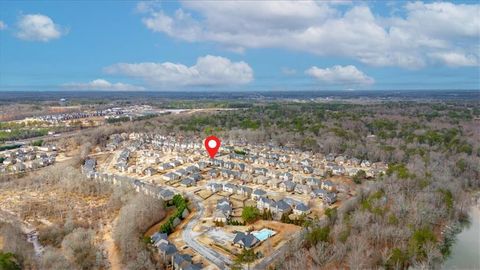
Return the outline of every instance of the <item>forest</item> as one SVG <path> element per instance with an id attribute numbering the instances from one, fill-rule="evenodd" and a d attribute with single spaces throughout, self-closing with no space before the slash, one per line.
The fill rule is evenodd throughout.
<path id="1" fill-rule="evenodd" d="M 428 269 L 437 267 L 449 254 L 452 236 L 441 234 L 446 226 L 460 226 L 468 222 L 468 212 L 473 192 L 478 192 L 480 185 L 480 137 L 479 131 L 480 107 L 477 101 L 457 101 L 447 102 L 332 102 L 328 103 L 281 101 L 257 102 L 247 106 L 239 106 L 236 110 L 182 115 L 164 115 L 139 121 L 113 123 L 94 129 L 82 131 L 78 136 L 59 140 L 58 148 L 79 150 L 68 171 L 76 171 L 83 160 L 97 146 L 104 147 L 110 134 L 124 132 L 152 132 L 175 135 L 189 140 L 193 137 L 200 139 L 209 134 L 214 134 L 224 140 L 246 141 L 250 144 L 263 143 L 292 147 L 323 154 L 333 153 L 388 163 L 389 167 L 386 174 L 376 179 L 357 178 L 357 195 L 337 209 L 330 209 L 323 219 L 305 223 L 302 235 L 290 245 L 290 249 L 282 261 L 277 262 L 275 269 L 306 269 L 337 268 L 368 269 L 381 267 L 388 269 L 405 269 L 409 267 Z M 3 180 L 2 188 L 7 189 L 13 185 L 47 189 L 51 188 L 103 198 L 104 204 L 90 214 L 95 215 L 119 212 L 117 219 L 108 214 L 105 222 L 113 223 L 112 238 L 119 247 L 121 261 L 136 269 L 150 269 L 163 267 L 141 242 L 141 231 L 166 215 L 158 203 L 146 201 L 127 192 L 82 184 L 80 175 L 71 174 L 61 178 L 62 167 L 55 171 L 20 179 Z M 75 261 L 76 256 L 84 256 L 91 265 L 84 265 L 79 261 L 73 266 L 85 269 L 105 267 L 94 260 L 95 254 L 76 254 L 79 248 L 73 245 L 79 237 L 92 238 L 104 227 L 93 224 L 70 225 L 68 211 L 62 218 L 66 222 L 64 226 L 48 227 L 40 233 L 42 243 L 49 247 L 41 264 L 59 269 Z M 25 265 L 31 263 L 25 253 L 32 250 L 13 247 L 9 250 Z M 153 218 L 140 209 L 139 205 L 159 214 Z M 36 209 L 37 205 L 27 205 L 23 211 L 25 215 Z M 41 211 L 55 211 L 56 207 L 52 207 Z M 3 225 L 1 232 L 11 228 Z M 89 243 L 96 247 L 94 239 Z"/>

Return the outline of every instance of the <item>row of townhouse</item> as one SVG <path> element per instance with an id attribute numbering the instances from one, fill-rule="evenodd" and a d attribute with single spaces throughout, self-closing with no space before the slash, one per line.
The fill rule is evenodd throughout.
<path id="1" fill-rule="evenodd" d="M 128 162 L 130 155 L 130 150 L 126 149 L 123 149 L 119 154 L 117 158 L 115 166 L 118 170 L 123 172 L 127 171 L 128 166 Z"/>
<path id="2" fill-rule="evenodd" d="M 276 201 L 265 196 L 258 198 L 256 206 L 260 211 L 269 211 L 274 214 L 277 219 L 281 218 L 282 214 L 288 214 L 293 213 L 297 215 L 308 215 L 311 211 L 309 207 L 303 203 L 290 198 L 286 198 Z"/>
<path id="3" fill-rule="evenodd" d="M 96 110 L 98 111 L 86 112 L 79 112 L 65 113 L 48 115 L 38 116 L 37 115 L 36 119 L 47 122 L 52 123 L 58 123 L 63 121 L 70 120 L 85 118 L 92 117 L 104 116 L 108 113 L 107 112 L 103 110 Z"/>
<path id="4" fill-rule="evenodd" d="M 0 164 L 0 173 L 20 173 L 29 171 L 55 164 L 57 153 L 58 152 L 54 151 L 53 152 L 51 147 L 29 147 L 25 148 L 22 148 L 5 152 L 0 155 L 0 159 L 3 161 Z"/>
<path id="5" fill-rule="evenodd" d="M 197 164 L 191 165 L 187 167 L 178 169 L 174 171 L 162 175 L 162 179 L 168 182 L 172 182 L 177 181 L 182 179 L 183 180 L 189 179 L 189 181 L 186 181 L 181 184 L 188 184 L 186 183 L 190 182 L 194 185 L 197 182 L 202 179 L 200 172 L 204 165 L 205 166 L 203 162 L 198 162 Z M 191 180 L 195 181 L 191 182 Z"/>
<path id="6" fill-rule="evenodd" d="M 172 190 L 154 185 L 135 178 L 113 174 L 101 173 L 97 172 L 95 168 L 97 162 L 93 159 L 87 159 L 82 167 L 82 172 L 90 179 L 107 183 L 117 186 L 120 186 L 134 189 L 136 191 L 155 198 L 160 199 L 166 202 L 172 200 L 175 194 Z"/>
<path id="7" fill-rule="evenodd" d="M 211 182 L 206 184 L 205 188 L 213 193 L 223 191 L 227 192 L 231 194 L 237 194 L 242 195 L 246 197 L 250 197 L 253 193 L 253 189 L 247 186 L 241 185 L 237 185 L 230 183 L 221 183 Z"/>

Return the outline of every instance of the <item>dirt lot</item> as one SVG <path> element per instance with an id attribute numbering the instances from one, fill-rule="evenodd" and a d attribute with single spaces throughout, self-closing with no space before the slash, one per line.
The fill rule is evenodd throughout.
<path id="1" fill-rule="evenodd" d="M 217 228 L 213 228 L 198 238 L 199 241 L 206 245 L 211 247 L 220 252 L 234 259 L 235 255 L 241 252 L 240 248 L 233 246 L 232 242 L 235 236 L 235 232 L 240 231 L 246 232 L 248 230 L 260 230 L 264 228 L 268 228 L 274 230 L 276 234 L 260 244 L 255 249 L 256 252 L 260 251 L 262 254 L 267 255 L 277 248 L 287 243 L 289 238 L 296 232 L 300 231 L 301 227 L 295 225 L 282 223 L 275 221 L 268 221 L 260 220 L 251 225 L 243 226 L 228 226 Z"/>

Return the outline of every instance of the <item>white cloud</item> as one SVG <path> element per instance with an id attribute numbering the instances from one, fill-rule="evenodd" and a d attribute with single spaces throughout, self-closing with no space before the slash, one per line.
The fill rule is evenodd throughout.
<path id="1" fill-rule="evenodd" d="M 6 29 L 7 27 L 7 25 L 2 21 L 0 21 L 0 31 Z"/>
<path id="2" fill-rule="evenodd" d="M 85 83 L 72 83 L 64 84 L 63 87 L 67 89 L 76 90 L 91 90 L 112 91 L 138 91 L 145 90 L 145 88 L 144 87 L 127 84 L 121 83 L 110 83 L 109 81 L 102 79 L 98 79 Z"/>
<path id="3" fill-rule="evenodd" d="M 419 68 L 439 60 L 432 56 L 436 54 L 448 54 L 454 52 L 466 55 L 473 55 L 478 58 L 478 40 L 480 36 L 480 4 L 458 4 L 442 2 L 426 3 L 420 2 L 408 3 L 401 7 L 401 12 L 397 12 L 389 17 L 374 15 L 369 7 L 361 3 L 354 3 L 342 7 L 323 1 L 284 1 L 230 1 L 221 3 L 213 1 L 183 1 L 181 7 L 172 14 L 167 14 L 161 9 L 150 9 L 142 20 L 148 29 L 190 42 L 205 41 L 213 41 L 233 51 L 242 51 L 249 48 L 263 48 L 272 47 L 303 51 L 322 56 L 337 56 L 350 58 L 373 66 L 398 66 L 408 68 Z"/>
<path id="4" fill-rule="evenodd" d="M 479 65 L 479 61 L 478 56 L 472 55 L 466 55 L 462 53 L 452 52 L 448 52 L 444 53 L 432 53 L 430 56 L 435 59 L 437 59 L 448 66 L 454 67 L 467 66 L 475 66 Z"/>
<path id="5" fill-rule="evenodd" d="M 67 32 L 67 31 L 60 26 L 54 23 L 50 17 L 40 14 L 29 14 L 25 15 L 22 15 L 17 24 L 18 30 L 16 36 L 21 39 L 31 41 L 39 41 L 46 42 L 60 37 Z"/>
<path id="6" fill-rule="evenodd" d="M 182 64 L 168 62 L 160 63 L 120 63 L 104 68 L 105 72 L 112 74 L 118 74 L 140 78 L 144 79 L 151 84 L 157 86 L 211 86 L 230 85 L 245 84 L 253 81 L 253 71 L 249 65 L 243 61 L 237 62 L 233 62 L 226 58 L 217 56 L 206 55 L 198 58 L 196 64 L 190 67 Z"/>
<path id="7" fill-rule="evenodd" d="M 368 76 L 354 66 L 352 65 L 344 66 L 336 65 L 329 68 L 324 69 L 313 66 L 304 72 L 320 81 L 331 84 L 361 85 L 370 85 L 374 83 L 374 79 Z"/>

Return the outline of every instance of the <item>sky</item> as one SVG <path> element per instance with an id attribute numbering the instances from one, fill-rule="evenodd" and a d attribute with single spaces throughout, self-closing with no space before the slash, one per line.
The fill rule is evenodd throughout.
<path id="1" fill-rule="evenodd" d="M 0 91 L 68 90 L 73 91 L 219 91 L 352 90 L 480 89 L 480 5 L 477 1 L 432 2 L 378 1 L 139 1 L 11 1 L 0 0 Z"/>

